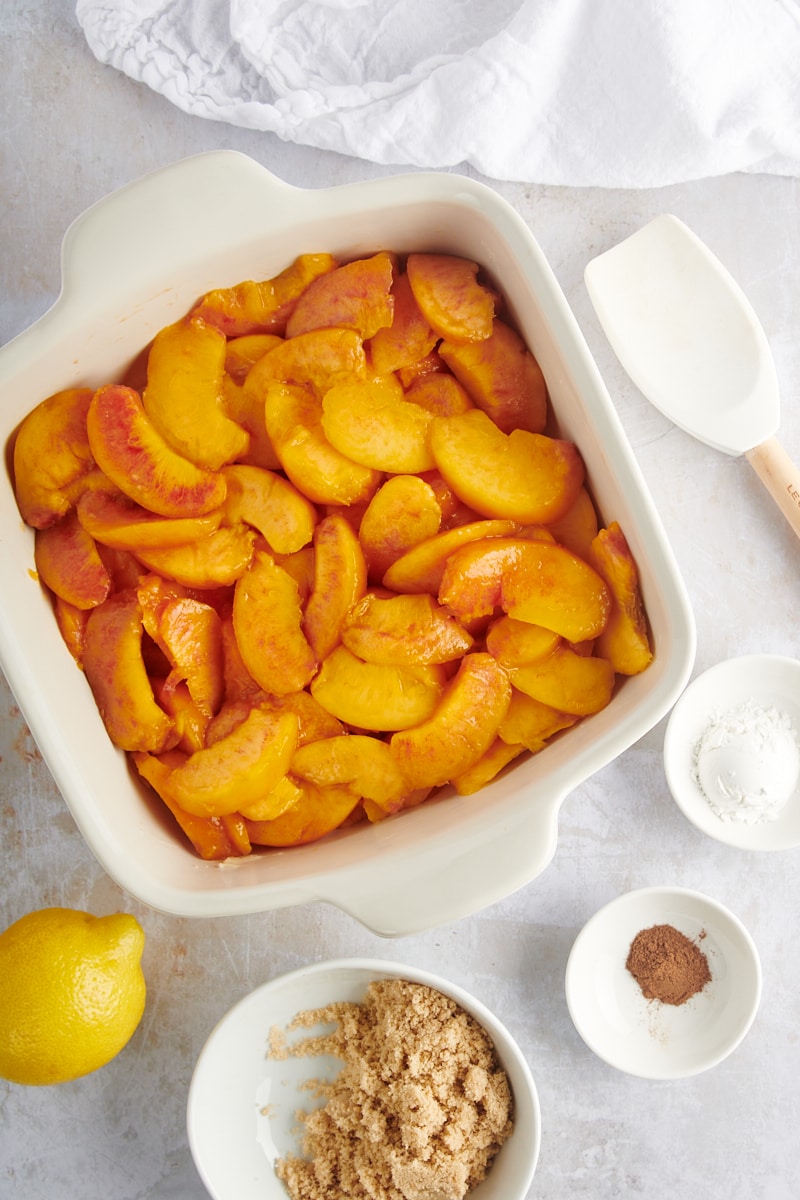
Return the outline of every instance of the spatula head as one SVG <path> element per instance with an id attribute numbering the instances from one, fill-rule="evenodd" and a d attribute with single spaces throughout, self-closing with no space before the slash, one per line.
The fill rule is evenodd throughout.
<path id="1" fill-rule="evenodd" d="M 585 284 L 606 336 L 625 370 L 646 398 L 680 428 L 714 448 L 733 455 L 741 454 L 776 434 L 780 418 L 779 389 L 772 356 L 762 326 L 742 290 L 710 250 L 682 221 L 671 215 L 662 215 L 610 250 L 591 260 L 585 270 Z"/>

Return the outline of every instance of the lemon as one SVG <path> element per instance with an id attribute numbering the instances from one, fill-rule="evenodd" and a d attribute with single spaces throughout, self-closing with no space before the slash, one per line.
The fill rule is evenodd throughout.
<path id="1" fill-rule="evenodd" d="M 25 1085 L 51 1085 L 84 1076 L 109 1062 L 125 1046 L 139 1024 L 144 1010 L 146 988 L 140 962 L 144 944 L 144 932 L 134 916 L 120 913 L 98 918 L 75 909 L 52 907 L 28 913 L 0 934 L 0 1077 Z"/>

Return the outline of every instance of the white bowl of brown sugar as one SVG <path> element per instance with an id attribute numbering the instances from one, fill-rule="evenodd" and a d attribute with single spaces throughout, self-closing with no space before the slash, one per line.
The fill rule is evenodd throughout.
<path id="1" fill-rule="evenodd" d="M 542 1134 L 537 1090 L 524 1057 L 508 1031 L 480 1001 L 444 979 L 413 967 L 381 960 L 349 959 L 312 964 L 263 984 L 236 1004 L 213 1029 L 198 1059 L 189 1091 L 186 1119 L 191 1150 L 202 1181 L 214 1200 L 317 1200 L 364 1200 L 378 1194 L 390 1200 L 419 1200 L 434 1195 L 454 1200 L 524 1200 L 535 1171 Z"/>
<path id="2" fill-rule="evenodd" d="M 565 981 L 567 1004 L 575 1027 L 589 1049 L 610 1065 L 629 1074 L 651 1079 L 677 1079 L 698 1074 L 720 1063 L 741 1043 L 755 1019 L 761 995 L 761 966 L 755 943 L 739 919 L 720 903 L 699 892 L 677 887 L 652 887 L 625 893 L 598 911 L 579 932 L 568 959 Z"/>

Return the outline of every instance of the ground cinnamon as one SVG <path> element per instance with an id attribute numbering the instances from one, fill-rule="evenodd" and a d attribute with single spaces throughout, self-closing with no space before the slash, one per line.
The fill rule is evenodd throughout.
<path id="1" fill-rule="evenodd" d="M 671 925 L 663 924 L 653 926 L 638 933 L 631 944 L 625 967 L 636 979 L 646 999 L 673 1005 L 681 1005 L 704 988 L 712 978 L 706 957 L 696 944 Z"/>

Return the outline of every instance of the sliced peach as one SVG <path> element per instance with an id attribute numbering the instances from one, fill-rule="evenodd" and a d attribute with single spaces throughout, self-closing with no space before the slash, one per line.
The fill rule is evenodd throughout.
<path id="1" fill-rule="evenodd" d="M 212 745 L 195 753 L 171 774 L 170 787 L 177 801 L 185 810 L 201 816 L 219 816 L 237 811 L 258 800 L 272 789 L 286 773 L 297 742 L 297 718 L 289 713 L 275 715 L 255 707 L 245 720 L 229 734 Z"/>
<path id="2" fill-rule="evenodd" d="M 142 655 L 142 627 L 141 610 L 134 591 L 114 593 L 92 612 L 86 626 L 83 664 L 86 677 L 111 740 L 120 749 L 160 752 L 175 742 L 175 731 L 172 721 L 156 702 Z"/>
<path id="3" fill-rule="evenodd" d="M 474 406 L 467 392 L 454 376 L 443 372 L 436 372 L 421 376 L 413 381 L 405 393 L 406 399 L 418 405 L 437 416 L 450 416 L 465 412 Z"/>
<path id="4" fill-rule="evenodd" d="M 97 546 L 98 552 L 112 580 L 112 591 L 120 591 L 129 588 L 136 588 L 141 580 L 147 573 L 147 568 L 136 559 L 133 554 L 127 551 L 113 549 L 98 541 Z"/>
<path id="5" fill-rule="evenodd" d="M 359 526 L 359 536 L 368 566 L 370 578 L 378 582 L 394 562 L 413 547 L 433 536 L 439 531 L 441 520 L 441 509 L 435 492 L 429 483 L 415 475 L 396 475 L 386 480 L 369 502 Z"/>
<path id="6" fill-rule="evenodd" d="M 370 257 L 347 263 L 313 281 L 301 295 L 286 325 L 286 335 L 290 338 L 316 329 L 336 327 L 355 330 L 364 340 L 372 337 L 378 330 L 391 324 L 393 312 L 393 300 L 391 296 L 394 268 L 394 257 L 382 251 Z"/>
<path id="7" fill-rule="evenodd" d="M 512 694 L 508 710 L 499 727 L 498 732 L 499 737 L 510 745 L 522 745 L 531 752 L 538 752 L 555 733 L 574 724 L 577 719 L 575 715 L 566 714 L 524 693 L 512 686 Z"/>
<path id="8" fill-rule="evenodd" d="M 183 585 L 203 590 L 231 585 L 245 573 L 252 559 L 254 549 L 255 533 L 242 524 L 230 527 L 224 527 L 207 536 L 187 545 L 163 548 L 139 548 L 136 557 L 151 570 L 175 580 Z"/>
<path id="9" fill-rule="evenodd" d="M 211 606 L 190 598 L 176 598 L 167 601 L 159 610 L 156 641 L 165 653 L 172 667 L 171 679 L 185 681 L 192 700 L 206 717 L 211 717 L 219 708 L 224 694 L 224 660 L 221 618 Z"/>
<path id="10" fill-rule="evenodd" d="M 244 281 L 231 287 L 213 290 L 207 293 L 193 311 L 207 322 L 215 325 L 231 338 L 259 332 L 283 333 L 287 320 L 300 296 L 313 280 L 337 267 L 337 261 L 329 254 L 303 254 L 276 276 L 264 281 Z"/>
<path id="11" fill-rule="evenodd" d="M 311 331 L 286 340 L 263 356 L 252 368 L 245 381 L 244 390 L 264 401 L 271 384 L 280 383 L 309 388 L 320 397 L 331 387 L 339 383 L 367 377 L 367 363 L 362 339 L 355 331 L 341 328 L 331 328 Z"/>
<path id="12" fill-rule="evenodd" d="M 429 538 L 410 549 L 390 566 L 383 578 L 384 586 L 398 592 L 426 592 L 437 596 L 448 557 L 461 546 L 479 540 L 516 533 L 519 527 L 513 521 L 478 521 L 458 526 Z"/>
<path id="13" fill-rule="evenodd" d="M 430 431 L 430 445 L 438 470 L 463 502 L 487 518 L 511 519 L 523 524 L 547 524 L 562 517 L 571 507 L 584 480 L 583 461 L 574 443 L 519 429 L 505 435 L 479 408 L 458 415 L 434 418 Z"/>
<path id="14" fill-rule="evenodd" d="M 409 728 L 427 719 L 436 708 L 446 681 L 443 668 L 434 666 L 404 667 L 380 665 L 364 662 L 341 644 L 328 655 L 310 686 L 311 694 L 327 711 L 354 728 L 379 732 Z"/>
<path id="15" fill-rule="evenodd" d="M 346 785 L 332 785 L 328 787 L 320 787 L 307 781 L 302 784 L 300 799 L 279 817 L 270 821 L 259 821 L 245 820 L 252 844 L 276 847 L 287 847 L 306 844 L 318 840 L 341 826 L 360 804 L 359 794 Z"/>
<path id="16" fill-rule="evenodd" d="M 349 734 L 312 742 L 298 749 L 292 758 L 291 771 L 294 776 L 321 786 L 347 784 L 361 797 L 369 798 L 388 811 L 399 808 L 401 800 L 410 789 L 401 773 L 387 743 L 366 735 Z"/>
<path id="17" fill-rule="evenodd" d="M 460 525 L 470 524 L 481 519 L 480 515 L 462 502 L 437 469 L 420 474 L 420 478 L 430 485 L 433 490 L 441 512 L 441 530 L 445 531 Z"/>
<path id="18" fill-rule="evenodd" d="M 275 385 L 267 390 L 265 406 L 266 426 L 282 467 L 295 486 L 313 503 L 351 505 L 370 498 L 380 482 L 380 473 L 372 468 L 356 463 L 334 447 L 325 434 L 322 423 L 322 403 L 306 390 L 288 385 Z"/>
<path id="19" fill-rule="evenodd" d="M 318 516 L 316 508 L 291 482 L 279 474 L 250 465 L 236 464 L 223 468 L 226 485 L 225 518 L 230 525 L 243 521 L 260 532 L 271 548 L 280 554 L 290 554 L 301 549 L 311 541 Z"/>
<path id="20" fill-rule="evenodd" d="M 120 384 L 101 387 L 94 395 L 87 414 L 87 428 L 89 443 L 98 465 L 120 490 L 145 508 L 166 517 L 191 517 L 210 512 L 221 505 L 225 494 L 225 483 L 222 476 L 195 465 L 175 452 L 157 431 L 145 413 L 138 393 Z"/>
<path id="21" fill-rule="evenodd" d="M 415 380 L 434 373 L 444 372 L 449 370 L 435 348 L 423 358 L 405 367 L 398 368 L 397 373 L 403 387 L 406 391 Z"/>
<path id="22" fill-rule="evenodd" d="M 578 655 L 562 643 L 550 656 L 535 663 L 508 670 L 514 687 L 551 708 L 576 716 L 585 716 L 599 711 L 609 703 L 615 683 L 615 673 L 612 664 L 604 658 Z"/>
<path id="23" fill-rule="evenodd" d="M 472 649 L 473 639 L 458 623 L 449 611 L 443 608 L 428 594 L 413 594 L 382 598 L 370 593 L 352 607 L 344 622 L 341 635 L 343 644 L 364 661 L 397 666 L 453 662 Z"/>
<path id="24" fill-rule="evenodd" d="M 183 545 L 211 534 L 219 527 L 222 516 L 222 509 L 196 517 L 171 518 L 161 517 L 144 508 L 120 492 L 98 491 L 86 491 L 77 503 L 77 515 L 82 526 L 95 540 L 114 549 L 134 551 L 138 549 L 173 547 Z"/>
<path id="25" fill-rule="evenodd" d="M 15 496 L 23 521 L 36 528 L 46 528 L 67 513 L 71 505 L 63 490 L 93 469 L 94 461 L 86 432 L 86 419 L 93 392 L 89 388 L 75 388 L 61 391 L 42 401 L 24 419 L 15 437 L 13 459 Z"/>
<path id="26" fill-rule="evenodd" d="M 278 335 L 266 333 L 254 333 L 231 338 L 227 341 L 224 365 L 225 371 L 234 383 L 241 385 L 254 364 L 270 350 L 275 348 L 283 339 Z"/>
<path id="27" fill-rule="evenodd" d="M 509 616 L 550 629 L 571 642 L 578 642 L 598 636 L 607 625 L 611 603 L 609 591 L 600 575 L 586 562 L 558 544 L 529 540 L 518 562 L 504 574 L 502 585 L 502 607 Z"/>
<path id="28" fill-rule="evenodd" d="M 550 630 L 540 626 L 505 616 L 494 621 L 486 633 L 486 649 L 504 666 L 519 666 L 544 658 L 554 650 L 560 641 L 559 635 Z"/>
<path id="29" fill-rule="evenodd" d="M 240 856 L 249 852 L 249 838 L 243 847 L 240 837 L 232 836 L 233 831 L 224 818 L 197 816 L 187 812 L 179 805 L 170 787 L 170 779 L 175 767 L 185 760 L 185 755 L 176 749 L 159 756 L 141 752 L 133 753 L 132 758 L 139 774 L 158 795 L 170 812 L 198 855 L 206 861 L 221 861 L 229 857 Z"/>
<path id="30" fill-rule="evenodd" d="M 521 537 L 490 537 L 467 543 L 454 550 L 447 558 L 438 591 L 439 602 L 449 608 L 463 622 L 471 622 L 479 618 L 493 615 L 503 602 L 503 581 L 507 573 L 526 557 L 528 541 Z"/>
<path id="31" fill-rule="evenodd" d="M 280 554 L 274 553 L 272 556 L 276 562 L 280 566 L 289 574 L 296 584 L 301 605 L 305 605 L 313 585 L 315 552 L 312 544 L 290 554 Z M 343 513 L 349 513 L 350 509 L 345 509 Z M 333 511 L 341 513 L 341 508 Z"/>
<path id="32" fill-rule="evenodd" d="M 418 253 L 408 255 L 407 272 L 414 296 L 421 311 L 432 328 L 442 337 L 455 342 L 472 343 L 486 338 L 491 334 L 494 311 L 494 295 L 477 281 L 479 268 L 477 263 L 456 256 Z"/>
<path id="33" fill-rule="evenodd" d="M 264 414 L 264 398 L 259 390 L 250 390 L 243 384 L 236 383 L 230 376 L 226 375 L 223 379 L 223 406 L 227 414 L 247 432 L 249 439 L 247 449 L 239 456 L 237 461 L 266 469 L 272 470 L 280 467 L 280 463 L 268 434 Z"/>
<path id="34" fill-rule="evenodd" d="M 109 573 L 101 558 L 94 540 L 82 527 L 74 511 L 69 513 L 56 524 L 35 531 L 34 562 L 41 581 L 57 596 L 80 609 L 91 609 L 102 603 L 111 591 L 112 583 Z"/>
<path id="35" fill-rule="evenodd" d="M 521 744 L 513 745 L 505 742 L 498 736 L 478 761 L 451 780 L 456 791 L 462 795 L 472 794 L 480 790 L 489 783 L 512 761 L 525 751 L 526 747 Z"/>
<path id="36" fill-rule="evenodd" d="M 393 300 L 393 313 L 391 325 L 378 329 L 369 340 L 367 351 L 373 370 L 378 374 L 384 374 L 412 365 L 425 358 L 435 347 L 438 337 L 422 314 L 414 297 L 407 274 L 403 273 L 395 277 L 391 292 Z"/>
<path id="37" fill-rule="evenodd" d="M 82 668 L 85 639 L 85 633 L 89 610 L 79 608 L 56 595 L 54 599 L 54 614 L 60 633 L 71 655 L 78 666 Z"/>
<path id="38" fill-rule="evenodd" d="M 565 546 L 580 557 L 590 561 L 590 550 L 591 544 L 598 531 L 598 518 L 592 499 L 586 487 L 582 486 L 579 490 L 575 500 L 563 517 L 556 521 L 548 523 L 548 528 L 556 541 Z"/>
<path id="39" fill-rule="evenodd" d="M 470 768 L 482 757 L 493 743 L 510 701 L 511 687 L 507 674 L 488 653 L 469 653 L 462 659 L 458 672 L 449 685 L 434 713 L 416 726 L 393 734 L 390 743 L 391 750 L 411 788 L 442 785 Z"/>
<path id="40" fill-rule="evenodd" d="M 597 653 L 608 659 L 619 674 L 636 675 L 648 667 L 653 657 L 644 605 L 641 594 L 638 569 L 622 529 L 617 522 L 612 522 L 607 529 L 600 530 L 591 545 L 590 560 L 607 585 L 612 598 L 611 609 L 606 627 L 599 636 L 596 646 Z"/>
<path id="41" fill-rule="evenodd" d="M 546 383 L 539 365 L 521 338 L 510 326 L 499 320 L 494 320 L 490 337 L 482 341 L 466 345 L 454 339 L 447 339 L 439 345 L 440 356 L 463 386 L 476 406 L 484 410 L 505 434 L 519 428 L 534 433 L 542 433 L 546 424 L 548 407 Z"/>
<path id="42" fill-rule="evenodd" d="M 258 552 L 248 570 L 236 584 L 233 607 L 233 625 L 242 660 L 253 679 L 266 691 L 280 695 L 298 691 L 307 685 L 316 671 L 317 660 L 302 630 L 302 614 L 295 580 L 265 552 Z"/>
<path id="43" fill-rule="evenodd" d="M 327 739 L 341 735 L 345 732 L 343 724 L 331 714 L 305 689 L 280 696 L 272 695 L 261 701 L 261 706 L 275 712 L 293 712 L 298 720 L 298 747 L 320 739 Z"/>
<path id="44" fill-rule="evenodd" d="M 221 638 L 223 651 L 224 696 L 226 702 L 234 702 L 242 700 L 252 701 L 264 693 L 264 689 L 255 681 L 244 663 L 236 638 L 231 614 L 225 614 L 221 620 Z"/>
<path id="45" fill-rule="evenodd" d="M 397 474 L 412 474 L 433 468 L 434 462 L 428 443 L 433 414 L 420 406 L 405 400 L 403 390 L 396 378 L 392 375 L 335 386 L 324 395 L 322 407 L 322 428 L 331 444 L 353 461 L 382 472 Z"/>
<path id="46" fill-rule="evenodd" d="M 275 819 L 297 804 L 303 794 L 302 788 L 288 775 L 284 775 L 271 789 L 258 799 L 242 807 L 241 816 L 251 821 L 270 821 Z"/>
<path id="47" fill-rule="evenodd" d="M 314 532 L 314 570 L 313 585 L 306 604 L 303 625 L 305 635 L 317 659 L 321 661 L 339 642 L 342 625 L 349 610 L 364 594 L 366 586 L 366 565 L 359 539 L 349 524 L 342 516 L 328 516 L 319 523 Z"/>
<path id="48" fill-rule="evenodd" d="M 157 702 L 172 719 L 178 740 L 175 749 L 189 755 L 204 747 L 209 717 L 194 701 L 185 683 L 177 679 L 153 679 L 152 684 Z"/>
<path id="49" fill-rule="evenodd" d="M 151 422 L 169 445 L 179 454 L 200 467 L 215 470 L 246 452 L 249 440 L 246 430 L 227 416 L 222 405 L 226 339 L 221 331 L 197 317 L 189 316 L 160 330 L 152 342 L 148 356 L 147 382 L 142 395 L 143 407 Z"/>

